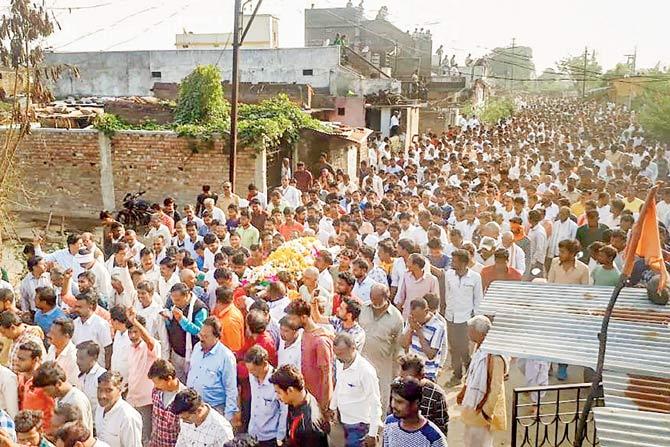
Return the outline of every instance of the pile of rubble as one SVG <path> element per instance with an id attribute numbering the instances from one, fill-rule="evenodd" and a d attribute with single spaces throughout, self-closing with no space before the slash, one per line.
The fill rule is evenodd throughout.
<path id="1" fill-rule="evenodd" d="M 42 127 L 48 128 L 81 129 L 91 126 L 96 117 L 104 113 L 111 113 L 117 115 L 121 119 L 132 124 L 139 124 L 147 121 L 151 121 L 161 124 L 173 122 L 173 107 L 162 100 L 152 97 L 131 96 L 133 97 L 92 97 L 76 98 L 70 97 L 64 100 L 55 101 L 46 105 L 35 107 L 36 119 Z"/>
<path id="2" fill-rule="evenodd" d="M 35 108 L 36 117 L 41 127 L 52 128 L 64 128 L 68 129 L 77 128 L 85 128 L 91 125 L 96 116 L 104 113 L 103 104 L 88 98 L 77 101 L 70 99 L 63 101 L 56 101 L 44 106 Z"/>
<path id="3" fill-rule="evenodd" d="M 365 100 L 367 104 L 376 105 L 399 105 L 406 104 L 410 101 L 406 97 L 400 94 L 394 93 L 387 90 L 380 90 L 376 93 L 372 93 L 365 96 Z"/>

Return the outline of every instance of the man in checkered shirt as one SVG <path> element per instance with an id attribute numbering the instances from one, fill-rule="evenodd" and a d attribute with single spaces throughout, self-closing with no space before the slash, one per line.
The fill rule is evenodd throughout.
<path id="1" fill-rule="evenodd" d="M 412 377 L 421 382 L 422 388 L 422 397 L 420 403 L 421 414 L 425 416 L 428 420 L 432 422 L 447 436 L 449 418 L 447 398 L 444 390 L 437 384 L 424 377 L 424 369 L 425 363 L 423 359 L 414 354 L 407 354 L 399 358 L 400 374 L 401 378 Z"/>

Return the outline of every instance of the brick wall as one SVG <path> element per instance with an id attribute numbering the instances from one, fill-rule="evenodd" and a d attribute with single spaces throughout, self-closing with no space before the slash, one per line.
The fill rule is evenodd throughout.
<path id="1" fill-rule="evenodd" d="M 111 200 L 119 209 L 124 193 L 146 190 L 146 199 L 150 201 L 160 201 L 168 195 L 174 197 L 178 204 L 193 203 L 203 184 L 210 184 L 215 191 L 220 191 L 222 183 L 228 179 L 228 161 L 226 140 L 216 139 L 209 143 L 182 138 L 171 132 L 149 132 L 139 131 L 119 132 L 110 139 L 103 137 L 95 130 L 34 129 L 22 142 L 18 154 L 18 163 L 23 173 L 25 187 L 36 195 L 30 206 L 17 206 L 18 210 L 45 212 L 53 210 L 56 215 L 94 217 L 103 207 L 111 208 Z M 256 152 L 249 148 L 239 148 L 237 160 L 237 192 L 241 195 L 246 195 L 246 187 L 256 176 Z"/>
<path id="2" fill-rule="evenodd" d="M 98 133 L 83 130 L 41 129 L 33 129 L 31 134 L 24 137 L 17 153 L 19 167 L 21 171 L 23 185 L 33 196 L 28 210 L 48 212 L 52 211 L 58 215 L 93 215 L 103 209 L 100 178 L 100 157 Z M 18 195 L 17 202 L 25 204 L 24 195 Z M 4 131 L 1 138 L 4 145 Z"/>

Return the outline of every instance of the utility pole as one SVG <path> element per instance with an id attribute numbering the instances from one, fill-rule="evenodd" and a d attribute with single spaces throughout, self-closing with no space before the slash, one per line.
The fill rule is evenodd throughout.
<path id="1" fill-rule="evenodd" d="M 587 59 L 588 57 L 588 47 L 585 47 L 584 56 L 583 72 L 582 87 L 582 98 L 586 97 L 585 96 L 586 84 Z"/>
<path id="2" fill-rule="evenodd" d="M 239 88 L 239 55 L 241 43 L 240 38 L 241 18 L 242 14 L 241 5 L 241 0 L 234 0 L 234 7 L 233 45 L 232 43 L 233 53 L 231 83 L 231 106 L 230 129 L 229 166 L 229 180 L 231 184 L 231 191 L 235 192 L 236 174 L 237 133 L 238 104 Z"/>
<path id="3" fill-rule="evenodd" d="M 629 66 L 630 70 L 629 75 L 634 76 L 636 72 L 636 62 L 637 50 L 637 46 L 635 46 L 633 54 L 629 54 L 625 55 L 627 59 L 627 65 Z"/>
<path id="4" fill-rule="evenodd" d="M 231 191 L 235 191 L 237 142 L 239 87 L 239 61 L 240 49 L 263 1 L 259 0 L 244 30 L 242 32 L 243 14 L 241 0 L 235 0 L 234 5 L 233 45 L 232 43 L 233 53 L 231 83 L 231 106 L 230 129 L 229 162 L 229 180 L 231 184 Z"/>
<path id="5" fill-rule="evenodd" d="M 512 38 L 511 51 L 512 49 L 512 62 L 510 63 L 511 67 L 510 86 L 510 91 L 512 91 L 514 86 L 514 69 L 515 49 L 515 38 Z"/>
<path id="6" fill-rule="evenodd" d="M 627 58 L 627 64 L 629 67 L 629 76 L 635 76 L 636 72 L 636 66 L 637 46 L 635 46 L 633 54 L 625 55 Z M 632 108 L 633 90 L 632 86 L 629 85 L 628 90 L 629 90 L 628 99 L 628 107 L 629 111 Z"/>

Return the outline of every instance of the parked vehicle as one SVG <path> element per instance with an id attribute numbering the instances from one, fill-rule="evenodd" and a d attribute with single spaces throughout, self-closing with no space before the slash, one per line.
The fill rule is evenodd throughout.
<path id="1" fill-rule="evenodd" d="M 151 214 L 149 202 L 141 198 L 147 191 L 139 191 L 136 193 L 127 193 L 123 199 L 123 209 L 118 212 L 116 220 L 121 223 L 127 228 L 135 228 L 147 226 L 149 223 Z"/>

